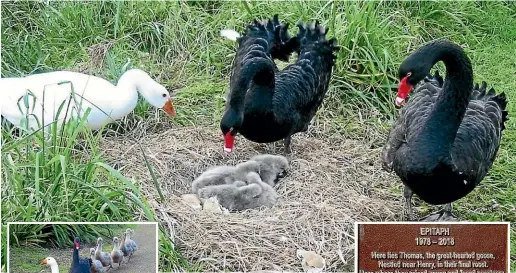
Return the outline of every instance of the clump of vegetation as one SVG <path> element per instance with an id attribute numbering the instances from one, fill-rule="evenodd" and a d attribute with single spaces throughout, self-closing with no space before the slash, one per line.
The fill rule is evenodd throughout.
<path id="1" fill-rule="evenodd" d="M 16 246 L 49 247 L 55 248 L 72 247 L 74 244 L 75 237 L 79 237 L 83 243 L 95 244 L 98 237 L 108 237 L 119 236 L 118 233 L 122 234 L 125 228 L 133 226 L 116 225 L 112 224 L 108 225 L 104 224 L 40 224 L 21 223 L 19 224 L 12 224 L 9 226 L 10 230 L 9 234 L 10 246 Z"/>
<path id="2" fill-rule="evenodd" d="M 34 132 L 11 128 L 2 130 L 2 181 L 4 181 L 2 189 L 2 221 L 34 222 L 71 222 L 126 221 L 141 215 L 154 219 L 141 193 L 138 185 L 126 178 L 102 160 L 97 144 L 102 134 L 96 134 L 85 129 L 84 119 L 70 122 L 59 128 L 55 123 L 43 130 Z M 67 228 L 57 228 L 44 232 L 41 226 L 35 225 L 24 226 L 11 225 L 11 239 L 26 244 L 38 244 L 51 238 L 59 246 L 66 244 L 77 232 L 84 237 L 94 236 L 100 232 L 96 229 L 78 230 L 73 231 Z"/>
<path id="3" fill-rule="evenodd" d="M 328 130 L 353 138 L 363 140 L 375 147 L 382 145 L 389 123 L 397 114 L 393 102 L 399 63 L 412 51 L 431 39 L 446 38 L 462 45 L 472 60 L 476 82 L 485 81 L 508 96 L 510 113 L 516 113 L 516 85 L 514 81 L 516 14 L 515 2 L 448 2 L 426 1 L 419 2 L 325 1 L 268 2 L 254 1 L 231 2 L 219 1 L 115 2 L 22 2 L 2 3 L 2 76 L 16 76 L 47 71 L 68 69 L 90 73 L 115 81 L 124 70 L 123 64 L 130 63 L 145 70 L 171 90 L 179 90 L 175 96 L 179 114 L 173 123 L 180 126 L 190 125 L 217 126 L 222 114 L 235 44 L 219 37 L 219 29 L 230 28 L 242 31 L 248 22 L 255 18 L 268 18 L 277 13 L 293 27 L 298 19 L 309 21 L 317 19 L 331 30 L 329 36 L 335 36 L 342 47 L 327 97 L 315 120 L 315 125 L 324 124 Z M 136 185 L 104 162 L 98 147 L 99 136 L 89 132 L 77 133 L 78 122 L 50 142 L 45 142 L 41 134 L 14 136 L 10 129 L 2 128 L 2 221 L 94 220 L 133 220 L 135 211 L 149 213 Z M 511 118 L 508 123 L 494 167 L 478 189 L 455 205 L 458 214 L 470 215 L 470 220 L 491 220 L 515 222 L 516 186 L 516 118 Z M 167 236 L 163 234 L 160 249 L 160 269 L 167 271 L 183 263 Z M 141 103 L 125 121 L 140 120 L 160 123 L 160 116 Z M 516 271 L 516 228 L 512 226 L 512 269 Z"/>

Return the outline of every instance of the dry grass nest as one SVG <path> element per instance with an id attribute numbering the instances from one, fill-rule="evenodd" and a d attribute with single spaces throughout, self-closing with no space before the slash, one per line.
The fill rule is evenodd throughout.
<path id="1" fill-rule="evenodd" d="M 300 260 L 296 256 L 296 250 L 301 249 L 318 252 L 326 261 L 326 271 L 353 271 L 354 261 L 354 221 L 394 221 L 402 219 L 403 205 L 401 194 L 393 192 L 392 188 L 400 183 L 395 176 L 382 170 L 380 160 L 380 148 L 372 149 L 361 142 L 338 137 L 318 138 L 312 134 L 298 134 L 293 139 L 292 145 L 293 153 L 289 155 L 290 171 L 276 186 L 279 196 L 278 202 L 274 207 L 229 214 L 215 214 L 208 211 L 198 211 L 187 205 L 180 196 L 191 191 L 191 184 L 194 179 L 211 166 L 228 164 L 233 165 L 245 161 L 258 154 L 282 154 L 284 144 L 280 142 L 273 144 L 258 144 L 247 141 L 241 136 L 237 136 L 236 149 L 231 155 L 225 155 L 222 150 L 223 141 L 218 128 L 180 127 L 145 136 L 140 140 L 159 180 L 167 202 L 161 203 L 141 154 L 135 142 L 128 137 L 114 137 L 103 139 L 102 148 L 111 162 L 122 165 L 122 174 L 141 182 L 145 193 L 164 227 L 168 229 L 181 253 L 192 262 L 203 262 L 205 271 L 232 270 L 237 271 L 274 270 L 302 271 Z"/>

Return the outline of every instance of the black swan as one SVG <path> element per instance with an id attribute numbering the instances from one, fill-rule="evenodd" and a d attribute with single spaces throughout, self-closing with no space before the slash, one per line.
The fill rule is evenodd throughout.
<path id="1" fill-rule="evenodd" d="M 80 240 L 77 236 L 74 241 L 75 246 L 73 252 L 73 257 L 71 267 L 69 272 L 72 273 L 90 273 L 90 271 L 92 260 L 88 258 L 80 258 L 79 256 Z"/>
<path id="2" fill-rule="evenodd" d="M 260 23 L 255 20 L 253 24 L 248 25 L 246 33 L 238 39 L 239 46 L 233 63 L 230 84 L 230 92 L 226 104 L 226 108 L 220 124 L 225 143 L 224 152 L 231 152 L 234 147 L 234 140 L 237 133 L 241 133 L 245 138 L 258 143 L 268 143 L 284 139 L 285 152 L 289 154 L 291 136 L 296 133 L 307 130 L 309 124 L 322 102 L 328 87 L 336 57 L 333 53 L 339 50 L 335 39 L 326 40 L 327 29 L 323 28 L 318 22 L 310 27 L 298 22 L 299 32 L 296 36 L 291 38 L 287 32 L 288 24 L 279 24 L 276 14 L 272 21 Z M 299 54 L 296 62 L 279 71 L 275 64 L 273 59 L 287 60 L 294 51 Z"/>
<path id="3" fill-rule="evenodd" d="M 405 185 L 404 197 L 407 203 L 409 219 L 412 220 L 411 198 L 414 192 L 424 201 L 434 205 L 448 204 L 441 210 L 420 220 L 451 220 L 456 218 L 451 212 L 451 203 L 467 195 L 480 183 L 492 165 L 497 153 L 508 114 L 506 110 L 507 101 L 504 93 L 496 95 L 492 87 L 487 93 L 485 82 L 481 87 L 473 86 L 473 76 L 471 62 L 460 46 L 448 41 L 440 40 L 425 45 L 405 59 L 399 69 L 399 84 L 396 105 L 400 106 L 411 91 L 416 90 L 391 129 L 382 156 L 383 168 L 390 171 L 394 169 Z M 428 76 L 432 66 L 442 60 L 446 67 L 445 81 L 438 75 Z"/>

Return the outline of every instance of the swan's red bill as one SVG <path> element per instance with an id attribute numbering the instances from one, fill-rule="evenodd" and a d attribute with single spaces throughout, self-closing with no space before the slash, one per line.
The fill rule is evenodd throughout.
<path id="1" fill-rule="evenodd" d="M 80 247 L 80 246 L 78 242 L 74 242 L 75 244 L 76 249 L 79 249 Z"/>
<path id="2" fill-rule="evenodd" d="M 233 136 L 231 130 L 224 135 L 224 152 L 229 153 L 231 153 L 232 152 L 234 148 L 235 136 Z"/>
<path id="3" fill-rule="evenodd" d="M 398 107 L 402 105 L 403 104 L 405 100 L 404 98 L 396 97 L 395 101 L 395 105 Z"/>
<path id="4" fill-rule="evenodd" d="M 172 117 L 175 117 L 176 113 L 175 109 L 172 103 L 172 101 L 170 98 L 165 104 L 163 107 L 163 110 Z"/>
<path id="5" fill-rule="evenodd" d="M 47 259 L 43 259 L 45 260 L 41 261 L 40 265 L 44 265 L 47 264 Z"/>
<path id="6" fill-rule="evenodd" d="M 396 98 L 395 103 L 398 107 L 403 104 L 403 103 L 410 92 L 412 90 L 413 86 L 408 83 L 407 82 L 408 76 L 407 76 L 403 78 L 402 79 L 399 84 L 398 89 L 397 97 Z"/>

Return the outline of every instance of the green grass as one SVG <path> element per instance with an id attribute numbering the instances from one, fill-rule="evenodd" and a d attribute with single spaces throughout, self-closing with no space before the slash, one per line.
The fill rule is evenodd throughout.
<path id="1" fill-rule="evenodd" d="M 472 60 L 476 83 L 484 80 L 499 92 L 505 92 L 509 100 L 509 111 L 516 114 L 516 83 L 514 79 L 516 58 L 516 5 L 511 1 L 491 2 L 400 2 L 374 1 L 344 2 L 306 1 L 273 3 L 256 1 L 227 2 L 223 1 L 170 2 L 139 2 L 53 2 L 49 5 L 35 2 L 2 3 L 2 76 L 15 76 L 60 69 L 86 70 L 114 82 L 128 66 L 142 67 L 169 89 L 175 92 L 178 115 L 172 122 L 178 126 L 216 126 L 221 118 L 235 44 L 219 37 L 220 28 L 233 28 L 241 32 L 250 20 L 256 17 L 267 18 L 277 13 L 294 27 L 297 20 L 319 20 L 330 28 L 329 37 L 336 36 L 341 47 L 331 86 L 324 104 L 315 121 L 333 132 L 381 146 L 391 121 L 397 116 L 393 103 L 397 67 L 404 57 L 424 43 L 433 39 L 446 38 L 462 45 Z M 14 157 L 11 164 L 2 152 L 2 177 L 11 191 L 2 191 L 2 212 L 9 217 L 3 219 L 29 220 L 52 219 L 58 210 L 62 218 L 92 217 L 81 200 L 98 200 L 97 208 L 104 208 L 106 213 L 95 217 L 107 220 L 126 218 L 129 212 L 121 204 L 130 200 L 124 193 L 132 183 L 104 165 L 101 154 L 96 149 L 98 140 L 92 135 L 88 138 L 81 137 L 86 150 L 76 151 L 70 146 L 67 152 L 75 156 L 65 156 L 65 169 L 58 165 L 40 173 L 48 191 L 53 185 L 63 192 L 60 173 L 70 174 L 66 185 L 73 190 L 56 201 L 60 209 L 45 201 L 44 213 L 32 211 L 28 204 L 39 204 L 35 186 L 36 158 L 40 158 L 39 164 L 51 161 L 57 154 L 44 155 L 39 148 Z M 495 165 L 479 188 L 454 206 L 459 217 L 473 220 L 512 221 L 512 270 L 516 270 L 516 117 L 509 120 Z M 163 233 L 160 238 L 160 265 L 166 270 L 187 265 Z M 123 122 L 129 122 L 136 117 L 161 122 L 161 115 L 154 115 L 147 104 L 143 103 Z M 4 143 L 20 139 L 12 139 L 3 131 Z M 420 204 L 423 212 L 437 209 Z M 82 176 L 88 178 L 79 184 L 75 179 Z M 42 142 L 36 137 L 31 137 L 32 144 Z M 101 197 L 109 196 L 112 207 Z M 73 211 L 70 203 L 82 205 Z M 91 187 L 95 188 L 101 193 L 91 192 Z M 87 151 L 89 158 L 82 157 Z"/>
<path id="2" fill-rule="evenodd" d="M 23 263 L 21 259 L 14 262 L 9 266 L 28 272 L 38 272 L 42 270 L 42 265 L 41 267 L 40 262 L 45 258 L 47 254 L 45 249 L 41 248 L 31 247 L 12 247 L 10 255 L 17 256 L 23 255 L 28 258 L 23 261 Z"/>
<path id="3" fill-rule="evenodd" d="M 71 122 L 59 129 L 54 123 L 46 133 L 51 132 L 52 137 L 47 137 L 40 131 L 33 133 L 21 131 L 20 136 L 16 136 L 9 130 L 2 130 L 2 180 L 7 182 L 2 189 L 2 209 L 3 219 L 14 221 L 73 221 L 77 219 L 84 221 L 110 221 L 123 220 L 140 210 L 150 216 L 150 211 L 141 199 L 140 189 L 131 181 L 124 177 L 101 159 L 98 144 L 101 134 L 94 135 L 91 131 L 84 130 L 82 121 L 78 122 Z"/>

